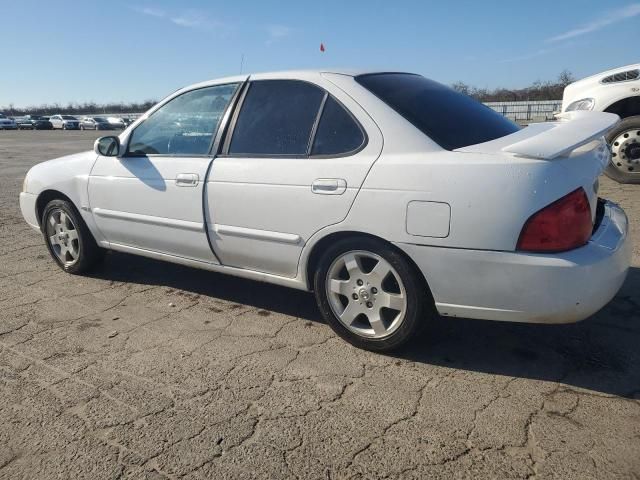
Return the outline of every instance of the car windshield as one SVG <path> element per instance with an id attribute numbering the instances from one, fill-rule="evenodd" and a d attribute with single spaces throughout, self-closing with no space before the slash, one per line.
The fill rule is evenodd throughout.
<path id="1" fill-rule="evenodd" d="M 402 73 L 382 73 L 356 76 L 356 81 L 374 94 L 444 149 L 451 150 L 489 141 L 511 134 L 519 130 L 518 125 L 479 102 L 450 88 L 419 75 Z"/>
<path id="2" fill-rule="evenodd" d="M 66 120 L 78 120 L 74 117 L 69 115 L 62 115 L 62 118 Z"/>
<path id="3" fill-rule="evenodd" d="M 100 123 L 107 123 L 108 121 L 103 117 L 93 117 L 94 121 Z"/>
<path id="4" fill-rule="evenodd" d="M 4 114 L 0 113 L 0 118 L 6 118 Z"/>

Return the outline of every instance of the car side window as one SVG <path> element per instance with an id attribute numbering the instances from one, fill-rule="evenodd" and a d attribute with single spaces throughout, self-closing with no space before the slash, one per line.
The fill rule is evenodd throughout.
<path id="1" fill-rule="evenodd" d="M 142 123 L 135 129 L 131 135 L 128 147 L 128 156 L 161 155 L 207 155 L 214 135 L 227 106 L 230 102 L 239 84 L 235 83 L 202 88 L 187 92 L 174 98 L 154 112 Z"/>
<path id="2" fill-rule="evenodd" d="M 252 82 L 244 100 L 233 132 L 228 153 L 238 155 L 307 155 L 310 137 L 325 93 L 321 88 L 306 82 L 294 80 L 263 80 Z"/>
<path id="3" fill-rule="evenodd" d="M 336 155 L 349 153 L 354 151 L 361 147 L 365 140 L 363 132 L 359 125 L 349 112 L 332 97 L 330 95 L 326 101 L 324 107 L 316 133 L 313 146 L 311 151 L 311 155 Z"/>

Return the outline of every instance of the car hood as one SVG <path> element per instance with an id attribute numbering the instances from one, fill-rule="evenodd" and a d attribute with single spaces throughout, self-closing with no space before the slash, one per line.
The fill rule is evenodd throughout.
<path id="1" fill-rule="evenodd" d="M 602 79 L 615 74 L 637 69 L 640 69 L 640 64 L 632 64 L 598 73 L 572 83 L 565 87 L 563 94 L 563 98 L 562 111 L 566 111 L 566 109 L 572 102 L 586 98 L 593 98 L 596 100 L 594 110 L 602 111 L 612 103 L 617 98 L 613 92 L 619 92 L 620 85 L 627 86 L 632 86 L 637 85 L 638 80 L 634 80 L 622 82 L 601 83 Z M 609 98 L 612 94 L 614 96 Z"/>

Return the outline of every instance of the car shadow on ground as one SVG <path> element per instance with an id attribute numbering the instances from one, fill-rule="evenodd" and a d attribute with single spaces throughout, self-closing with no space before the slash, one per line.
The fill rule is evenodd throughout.
<path id="1" fill-rule="evenodd" d="M 632 398 L 640 398 L 640 268 L 632 268 L 622 289 L 611 303 L 595 315 L 580 323 L 565 325 L 541 325 L 483 321 L 455 318 L 436 318 L 421 338 L 394 356 L 417 362 L 490 374 L 552 381 L 597 392 Z M 296 290 L 119 253 L 111 253 L 102 268 L 93 274 L 96 278 L 150 285 L 165 286 L 318 322 L 323 322 L 312 294 Z"/>

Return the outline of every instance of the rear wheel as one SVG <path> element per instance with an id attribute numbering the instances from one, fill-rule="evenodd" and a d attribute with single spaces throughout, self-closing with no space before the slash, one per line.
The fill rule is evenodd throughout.
<path id="1" fill-rule="evenodd" d="M 66 272 L 76 274 L 87 272 L 103 258 L 104 251 L 99 248 L 87 226 L 75 208 L 70 202 L 63 200 L 53 200 L 45 206 L 41 221 L 41 229 L 50 254 L 56 263 Z"/>
<path id="2" fill-rule="evenodd" d="M 391 351 L 399 348 L 418 335 L 433 314 L 432 303 L 426 286 L 415 269 L 400 252 L 384 242 L 369 238 L 339 240 L 323 254 L 314 277 L 314 286 L 317 303 L 324 317 L 336 333 L 356 347 L 374 351 Z"/>
<path id="3" fill-rule="evenodd" d="M 625 183 L 640 184 L 640 116 L 633 116 L 625 119 L 607 135 L 607 140 L 611 147 L 611 161 L 605 170 L 605 174 L 620 183 Z"/>

